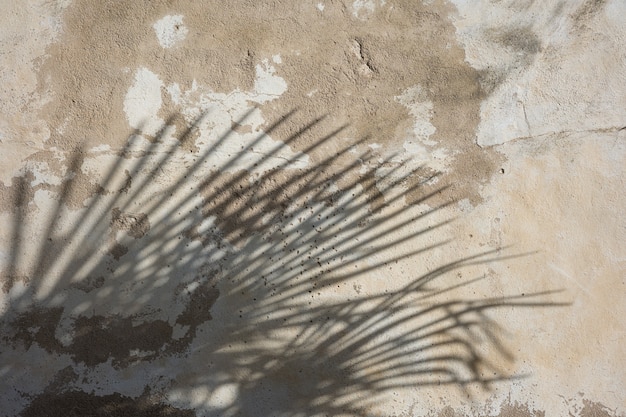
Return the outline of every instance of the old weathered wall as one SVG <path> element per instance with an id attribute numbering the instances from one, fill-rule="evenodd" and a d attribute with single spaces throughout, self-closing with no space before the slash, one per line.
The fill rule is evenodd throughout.
<path id="1" fill-rule="evenodd" d="M 626 412 L 626 215 L 626 4 L 621 0 L 466 0 L 146 1 L 33 0 L 26 2 L 0 2 L 0 288 L 0 415 L 266 416 L 317 415 L 402 416 L 623 416 Z"/>

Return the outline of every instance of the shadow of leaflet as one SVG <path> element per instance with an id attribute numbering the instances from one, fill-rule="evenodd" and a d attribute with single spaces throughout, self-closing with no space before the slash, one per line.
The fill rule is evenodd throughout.
<path id="1" fill-rule="evenodd" d="M 2 342 L 1 367 L 3 402 L 29 417 L 63 406 L 81 413 L 159 415 L 360 415 L 389 391 L 399 387 L 450 384 L 462 389 L 474 383 L 488 389 L 491 383 L 513 377 L 504 373 L 489 354 L 511 361 L 515 358 L 501 342 L 497 324 L 487 313 L 502 307 L 528 308 L 561 305 L 550 301 L 550 292 L 486 299 L 450 295 L 476 278 L 434 289 L 431 284 L 459 268 L 504 258 L 491 251 L 460 258 L 412 277 L 393 271 L 395 262 L 410 259 L 414 262 L 447 242 L 427 244 L 423 237 L 436 233 L 447 221 L 432 224 L 428 219 L 445 206 L 419 210 L 402 205 L 404 192 L 414 193 L 435 179 L 395 162 L 370 158 L 369 153 L 353 154 L 362 141 L 348 144 L 314 164 L 306 156 L 336 140 L 340 130 L 323 135 L 300 154 L 290 153 L 289 142 L 320 127 L 320 118 L 303 127 L 282 144 L 268 138 L 275 128 L 289 121 L 290 113 L 241 146 L 233 130 L 209 141 L 201 154 L 186 155 L 185 146 L 211 118 L 204 114 L 176 139 L 166 127 L 148 144 L 133 134 L 120 154 L 78 150 L 72 156 L 59 185 L 35 181 L 36 173 L 27 170 L 13 182 L 14 215 L 3 277 Z M 86 185 L 92 193 L 78 208 L 69 204 Z M 375 279 L 380 290 L 360 293 L 358 282 Z M 425 204 L 445 187 L 424 194 L 416 204 Z M 418 175 L 424 180 L 408 188 L 406 179 Z M 95 172 L 103 180 L 85 181 L 87 172 Z M 244 126 L 249 113 L 232 125 Z M 28 374 L 30 390 L 21 381 Z M 400 287 L 388 280 L 397 276 Z"/>

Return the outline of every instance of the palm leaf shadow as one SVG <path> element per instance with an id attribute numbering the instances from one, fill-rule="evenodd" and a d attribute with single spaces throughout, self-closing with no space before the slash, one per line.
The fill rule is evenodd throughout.
<path id="1" fill-rule="evenodd" d="M 342 288 L 365 275 L 389 277 L 388 266 L 406 258 L 416 260 L 447 241 L 427 245 L 418 240 L 448 223 L 428 224 L 427 219 L 447 204 L 440 205 L 409 217 L 401 203 L 404 194 L 395 192 L 411 176 L 422 175 L 424 179 L 404 192 L 422 192 L 418 205 L 445 191 L 445 187 L 426 191 L 433 178 L 415 170 L 403 175 L 399 164 L 381 174 L 376 169 L 389 165 L 393 157 L 381 161 L 353 153 L 359 143 L 350 143 L 322 160 L 303 167 L 300 160 L 335 140 L 341 129 L 322 136 L 301 153 L 283 156 L 290 143 L 319 128 L 322 119 L 313 120 L 284 142 L 257 150 L 276 128 L 290 119 L 289 113 L 237 150 L 227 155 L 225 146 L 235 140 L 232 130 L 215 139 L 200 156 L 181 159 L 182 150 L 209 116 L 200 116 L 174 141 L 165 127 L 148 146 L 137 146 L 138 137 L 130 135 L 127 146 L 102 169 L 104 180 L 91 184 L 94 193 L 79 210 L 67 208 L 81 186 L 77 173 L 85 170 L 90 154 L 78 149 L 71 159 L 60 186 L 33 184 L 34 173 L 14 179 L 14 218 L 3 282 L 6 301 L 2 318 L 3 344 L 17 352 L 35 350 L 58 364 L 55 378 L 42 381 L 41 395 L 22 398 L 23 416 L 35 416 L 83 396 L 85 382 L 101 378 L 105 366 L 117 377 L 131 369 L 136 375 L 129 384 L 144 389 L 144 395 L 132 403 L 130 392 L 100 390 L 109 400 L 85 401 L 83 413 L 114 409 L 112 402 L 136 405 L 135 412 L 174 413 L 169 405 L 155 408 L 146 395 L 186 409 L 192 404 L 210 415 L 360 415 L 389 391 L 405 386 L 448 384 L 462 388 L 478 383 L 487 390 L 491 383 L 512 377 L 503 373 L 495 359 L 514 360 L 504 345 L 491 312 L 502 307 L 550 307 L 550 292 L 486 299 L 439 297 L 477 280 L 435 289 L 430 285 L 458 268 L 501 259 L 494 251 L 461 258 L 409 279 L 402 277 L 403 287 L 344 298 Z M 22 372 L 6 359 L 1 364 L 7 392 L 17 384 Z M 36 211 L 28 197 L 41 190 L 51 193 L 54 205 Z M 247 114 L 233 125 L 245 125 Z"/>

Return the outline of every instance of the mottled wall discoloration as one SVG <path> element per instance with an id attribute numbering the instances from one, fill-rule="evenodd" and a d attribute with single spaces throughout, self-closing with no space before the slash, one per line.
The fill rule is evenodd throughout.
<path id="1" fill-rule="evenodd" d="M 7 19 L 1 30 L 0 175 L 0 408 L 8 415 L 33 416 L 70 409 L 109 415 L 115 410 L 132 415 L 381 415 L 461 416 L 624 415 L 621 341 L 626 313 L 619 298 L 623 288 L 625 225 L 619 209 L 626 205 L 625 29 L 618 17 L 626 12 L 621 1 L 415 1 L 393 0 L 233 3 L 152 1 L 94 2 L 78 0 L 0 6 Z"/>
<path id="2" fill-rule="evenodd" d="M 368 137 L 370 142 L 385 145 L 376 152 L 384 156 L 400 151 L 410 143 L 431 151 L 435 145 L 448 153 L 444 166 L 458 195 L 470 196 L 472 203 L 480 200 L 477 188 L 470 190 L 471 184 L 483 184 L 497 169 L 498 153 L 477 149 L 474 138 L 481 101 L 485 94 L 480 84 L 480 74 L 464 62 L 464 53 L 454 37 L 454 27 L 447 17 L 450 7 L 438 2 L 427 6 L 414 2 L 398 2 L 378 7 L 364 19 L 353 19 L 350 4 L 330 4 L 321 12 L 311 4 L 286 8 L 279 3 L 259 8 L 235 7 L 225 8 L 210 4 L 178 6 L 185 17 L 183 23 L 190 33 L 172 48 L 162 48 L 152 30 L 152 23 L 168 9 L 165 3 L 134 3 L 122 8 L 105 2 L 98 5 L 77 2 L 70 6 L 64 16 L 64 33 L 60 41 L 50 46 L 49 55 L 39 72 L 40 88 L 56 98 L 42 110 L 51 127 L 50 145 L 70 150 L 85 141 L 93 146 L 103 142 L 120 147 L 128 132 L 122 104 L 137 68 L 148 68 L 164 86 L 174 83 L 183 91 L 191 89 L 194 82 L 218 93 L 253 89 L 257 64 L 279 54 L 278 74 L 291 83 L 286 93 L 262 109 L 270 120 L 295 108 L 302 109 L 292 123 L 282 125 L 276 132 L 278 138 L 286 139 L 293 127 L 306 123 L 322 110 L 331 116 L 329 127 L 347 123 L 348 127 L 337 139 L 352 140 Z M 431 121 L 436 128 L 428 145 L 419 137 L 411 137 L 412 118 L 394 97 L 415 86 L 420 86 L 434 106 Z M 168 88 L 160 92 L 160 118 L 182 109 Z M 312 138 L 305 134 L 291 144 L 293 149 L 304 150 Z M 280 25 L 271 24 L 276 14 L 281 16 Z M 185 128 L 179 122 L 173 122 L 179 133 Z M 322 156 L 310 154 L 315 162 Z M 316 68 L 303 73 L 300 68 Z M 428 158 L 413 163 L 429 163 Z M 470 176 L 474 181 L 459 181 Z"/>

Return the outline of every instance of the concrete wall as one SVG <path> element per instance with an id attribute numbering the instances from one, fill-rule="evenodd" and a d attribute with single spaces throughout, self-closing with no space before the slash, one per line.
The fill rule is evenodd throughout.
<path id="1" fill-rule="evenodd" d="M 360 416 L 624 416 L 626 412 L 625 290 L 626 264 L 626 4 L 621 0 L 480 1 L 346 0 L 232 2 L 34 0 L 0 3 L 0 159 L 0 415 L 267 416 L 355 415 Z"/>

